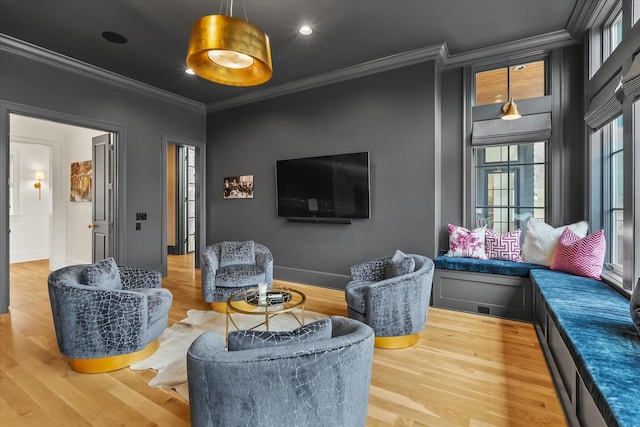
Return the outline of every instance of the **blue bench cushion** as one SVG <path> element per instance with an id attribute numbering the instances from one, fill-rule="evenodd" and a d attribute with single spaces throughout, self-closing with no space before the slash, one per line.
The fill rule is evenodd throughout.
<path id="1" fill-rule="evenodd" d="M 440 269 L 454 270 L 479 273 L 494 274 L 513 276 L 528 277 L 531 269 L 549 269 L 547 267 L 537 264 L 491 259 L 480 259 L 460 257 L 452 257 L 441 255 L 434 260 L 435 268 Z"/>
<path id="2" fill-rule="evenodd" d="M 575 361 L 577 369 L 603 415 L 607 425 L 638 426 L 638 389 L 640 385 L 640 338 L 634 328 L 630 315 L 629 300 L 603 282 L 556 271 L 537 269 L 531 271 L 531 277 L 546 302 L 548 310 Z"/>

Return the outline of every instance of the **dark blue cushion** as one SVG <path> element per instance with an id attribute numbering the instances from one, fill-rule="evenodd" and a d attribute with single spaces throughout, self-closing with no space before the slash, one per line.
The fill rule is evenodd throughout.
<path id="1" fill-rule="evenodd" d="M 556 271 L 537 269 L 531 271 L 531 277 L 544 299 L 549 313 L 563 338 L 581 376 L 608 425 L 638 426 L 638 389 L 640 385 L 640 338 L 634 329 L 629 310 L 629 300 L 603 282 Z"/>
<path id="2" fill-rule="evenodd" d="M 441 255 L 434 260 L 436 269 L 442 269 L 462 271 L 513 276 L 527 277 L 532 269 L 547 269 L 549 268 L 538 264 L 491 259 L 480 259 L 460 257 L 452 257 Z"/>

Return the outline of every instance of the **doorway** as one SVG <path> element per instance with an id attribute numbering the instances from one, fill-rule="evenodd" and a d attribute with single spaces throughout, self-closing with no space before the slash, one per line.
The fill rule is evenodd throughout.
<path id="1" fill-rule="evenodd" d="M 91 212 L 93 203 L 86 201 L 73 203 L 70 199 L 71 162 L 92 160 L 92 140 L 94 136 L 107 133 L 113 140 L 113 164 L 115 169 L 117 154 L 117 136 L 124 130 L 116 125 L 109 129 L 103 128 L 106 123 L 23 105 L 0 102 L 0 122 L 5 131 L 0 137 L 0 160 L 11 167 L 3 168 L 1 174 L 7 185 L 0 188 L 0 197 L 8 201 L 0 218 L 0 239 L 5 242 L 0 249 L 0 313 L 8 312 L 10 297 L 10 267 L 12 262 L 27 262 L 39 259 L 48 259 L 50 270 L 73 264 L 92 262 L 91 231 L 88 227 L 92 222 Z M 113 229 L 114 243 L 109 256 L 116 256 L 121 252 L 118 231 L 114 224 Z M 117 176 L 113 175 L 111 189 L 114 213 L 117 199 Z M 32 152 L 38 152 L 37 161 L 33 161 Z"/>
<path id="2" fill-rule="evenodd" d="M 205 144 L 200 142 L 168 136 L 163 137 L 165 149 L 165 203 L 165 258 L 177 255 L 188 255 L 183 259 L 190 260 L 190 269 L 200 268 L 200 255 L 206 241 L 205 228 L 201 221 L 204 217 L 205 171 L 204 165 L 205 153 Z"/>

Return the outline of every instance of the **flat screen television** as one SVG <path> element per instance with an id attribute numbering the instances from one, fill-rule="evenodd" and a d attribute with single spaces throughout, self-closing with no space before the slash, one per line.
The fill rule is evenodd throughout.
<path id="1" fill-rule="evenodd" d="M 292 218 L 358 219 L 370 217 L 370 193 L 369 152 L 364 152 L 282 160 L 276 161 L 277 207 L 277 216 Z"/>

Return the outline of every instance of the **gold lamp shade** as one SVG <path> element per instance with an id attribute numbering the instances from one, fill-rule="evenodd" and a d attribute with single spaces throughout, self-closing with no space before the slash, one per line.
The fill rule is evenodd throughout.
<path id="1" fill-rule="evenodd" d="M 267 35 L 255 26 L 243 20 L 223 15 L 211 15 L 202 17 L 194 23 L 188 49 L 186 63 L 198 76 L 217 83 L 232 86 L 253 86 L 265 83 L 272 77 L 272 63 L 269 39 Z"/>
<path id="2" fill-rule="evenodd" d="M 511 100 L 503 105 L 502 110 L 504 114 L 501 118 L 504 120 L 514 120 L 519 119 L 522 117 L 519 112 L 518 112 L 516 103 L 514 102 L 513 97 Z"/>

